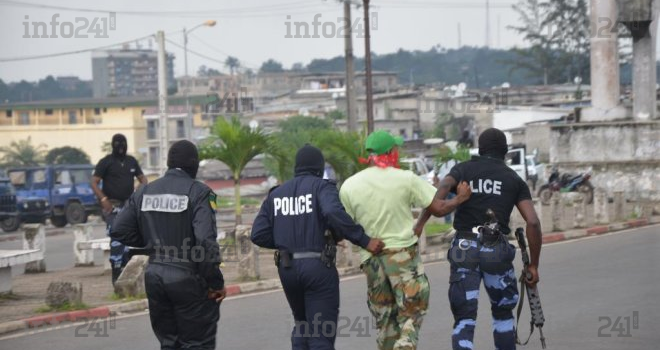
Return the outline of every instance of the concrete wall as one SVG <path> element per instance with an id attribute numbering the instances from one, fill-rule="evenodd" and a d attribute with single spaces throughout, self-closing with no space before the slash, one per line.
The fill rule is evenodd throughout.
<path id="1" fill-rule="evenodd" d="M 593 123 L 554 125 L 551 130 L 550 162 L 558 165 L 561 172 L 576 172 L 592 171 L 592 185 L 606 189 L 610 194 L 616 190 L 624 190 L 627 198 L 634 199 L 637 195 L 645 199 L 660 200 L 660 122 L 611 122 L 609 123 Z"/>
<path id="2" fill-rule="evenodd" d="M 525 129 L 525 138 L 524 142 L 526 145 L 527 152 L 531 153 L 536 149 L 538 150 L 537 161 L 541 163 L 548 163 L 550 160 L 551 136 L 551 131 L 550 124 L 528 124 Z"/>

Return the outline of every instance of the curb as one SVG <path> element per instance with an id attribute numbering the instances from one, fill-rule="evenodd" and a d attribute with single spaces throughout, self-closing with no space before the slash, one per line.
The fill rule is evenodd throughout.
<path id="1" fill-rule="evenodd" d="M 63 322 L 74 322 L 86 319 L 102 318 L 147 310 L 148 306 L 147 298 L 135 301 L 98 307 L 92 309 L 50 314 L 35 316 L 22 320 L 0 323 L 0 336 L 13 332 L 50 325 L 57 325 Z M 543 235 L 543 244 L 552 243 L 608 233 L 660 223 L 660 215 L 646 219 L 637 219 L 619 223 L 597 226 L 585 229 L 580 229 L 563 232 L 556 232 Z M 266 280 L 236 284 L 226 286 L 227 296 L 232 296 L 282 288 L 279 278 Z M 446 260 L 445 253 L 426 253 L 421 256 L 423 263 Z M 340 276 L 354 275 L 360 272 L 360 268 L 356 266 L 337 268 Z"/>

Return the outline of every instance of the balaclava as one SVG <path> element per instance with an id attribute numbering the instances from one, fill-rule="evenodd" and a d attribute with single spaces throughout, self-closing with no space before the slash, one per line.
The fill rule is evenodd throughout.
<path id="1" fill-rule="evenodd" d="M 310 173 L 315 176 L 322 177 L 325 167 L 325 162 L 324 157 L 322 153 L 319 149 L 308 144 L 299 149 L 296 155 L 295 162 L 295 175 L 299 175 L 305 173 Z"/>
<path id="2" fill-rule="evenodd" d="M 500 130 L 495 128 L 491 128 L 484 131 L 479 137 L 479 155 L 484 156 L 500 159 L 504 159 L 506 154 L 508 153 L 508 147 L 506 137 L 504 133 Z"/>
<path id="3" fill-rule="evenodd" d="M 122 158 L 126 156 L 127 150 L 127 141 L 126 137 L 122 134 L 115 134 L 112 138 L 111 144 L 112 148 L 112 154 L 116 157 Z"/>
<path id="4" fill-rule="evenodd" d="M 174 143 L 170 148 L 168 152 L 167 165 L 169 169 L 176 168 L 180 168 L 194 179 L 197 174 L 199 166 L 199 158 L 197 148 L 192 142 L 186 140 L 182 140 Z"/>

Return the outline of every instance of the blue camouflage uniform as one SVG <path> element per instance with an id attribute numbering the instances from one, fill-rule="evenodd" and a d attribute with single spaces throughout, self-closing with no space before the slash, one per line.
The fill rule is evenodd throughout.
<path id="1" fill-rule="evenodd" d="M 306 146 L 298 152 L 295 178 L 271 190 L 268 196 L 264 201 L 253 225 L 251 239 L 258 246 L 278 250 L 280 255 L 290 254 L 291 266 L 287 268 L 280 264 L 277 270 L 296 323 L 291 336 L 292 349 L 333 349 L 339 309 L 339 280 L 337 271 L 333 264 L 327 264 L 320 259 L 326 243 L 325 234 L 327 230 L 342 234 L 348 240 L 365 249 L 370 240 L 360 225 L 356 224 L 346 212 L 340 201 L 336 183 L 322 179 L 324 161 L 321 152 L 310 146 Z M 300 159 L 301 152 L 313 155 L 321 160 Z M 309 165 L 315 161 L 315 166 Z"/>
<path id="2" fill-rule="evenodd" d="M 455 320 L 452 336 L 452 345 L 455 350 L 473 349 L 473 342 L 481 280 L 483 281 L 491 303 L 493 333 L 495 348 L 501 350 L 515 349 L 515 325 L 512 311 L 519 299 L 513 264 L 515 253 L 515 247 L 508 243 L 505 235 L 511 232 L 508 226 L 510 216 L 514 206 L 522 201 L 532 199 L 526 183 L 500 159 L 489 157 L 473 157 L 471 161 L 456 165 L 448 174 L 458 182 L 466 181 L 470 184 L 472 192 L 471 198 L 457 208 L 454 221 L 454 227 L 457 232 L 448 253 L 448 259 L 450 263 L 450 287 L 448 293 L 452 312 Z M 472 228 L 488 221 L 486 213 L 487 209 L 493 209 L 502 232 L 493 241 L 485 241 L 477 237 Z"/>

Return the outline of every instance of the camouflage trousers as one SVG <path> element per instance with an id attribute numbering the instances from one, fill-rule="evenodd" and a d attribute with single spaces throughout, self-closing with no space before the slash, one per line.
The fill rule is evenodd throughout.
<path id="1" fill-rule="evenodd" d="M 377 344 L 380 350 L 412 350 L 416 349 L 423 317 L 426 313 L 429 304 L 430 286 L 417 250 L 417 245 L 406 248 L 394 250 L 387 250 L 377 256 L 373 256 L 362 264 L 362 270 L 366 274 L 368 286 L 368 306 L 375 319 L 378 330 Z"/>

